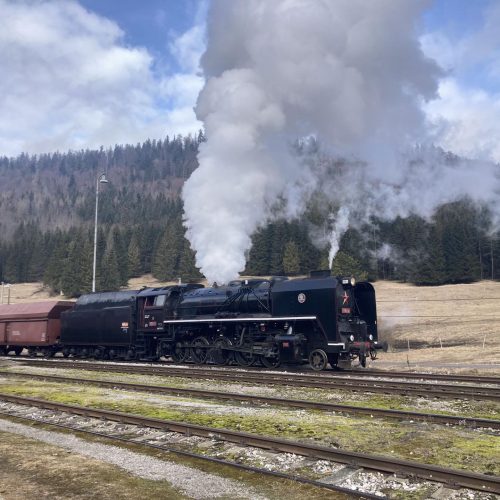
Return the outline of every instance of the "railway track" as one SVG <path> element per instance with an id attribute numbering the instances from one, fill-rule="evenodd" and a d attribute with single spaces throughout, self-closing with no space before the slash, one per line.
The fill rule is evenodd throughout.
<path id="1" fill-rule="evenodd" d="M 436 374 L 401 371 L 364 370 L 343 370 L 334 376 L 374 377 L 393 378 L 399 378 L 423 380 L 450 381 L 477 384 L 500 384 L 500 376 L 484 376 L 448 374 Z"/>
<path id="2" fill-rule="evenodd" d="M 275 372 L 260 372 L 194 367 L 178 368 L 162 365 L 149 366 L 70 361 L 50 361 L 18 360 L 17 362 L 32 366 L 56 368 L 69 368 L 82 370 L 115 372 L 199 379 L 225 380 L 229 382 L 262 383 L 269 385 L 279 385 L 325 389 L 347 390 L 353 392 L 367 392 L 389 394 L 396 394 L 453 399 L 466 399 L 500 401 L 500 388 L 477 385 L 453 385 L 437 383 L 421 383 L 401 381 L 373 380 L 367 380 L 363 378 L 326 376 L 322 375 L 299 375 Z"/>
<path id="3" fill-rule="evenodd" d="M 245 471 L 287 480 L 309 485 L 343 494 L 348 498 L 372 499 L 377 500 L 386 498 L 381 496 L 355 490 L 299 476 L 243 464 L 223 459 L 181 450 L 172 446 L 150 443 L 143 440 L 138 440 L 91 430 L 73 425 L 66 425 L 42 420 L 38 418 L 31 417 L 14 414 L 0 410 L 1 415 L 28 422 L 89 435 L 124 444 L 131 445 L 163 451 L 185 457 Z"/>
<path id="4" fill-rule="evenodd" d="M 457 425 L 477 428 L 481 427 L 495 429 L 500 429 L 500 420 L 458 416 L 454 416 L 417 412 L 398 410 L 382 409 L 304 400 L 287 399 L 216 391 L 171 387 L 89 379 L 75 378 L 46 375 L 9 372 L 0 372 L 0 375 L 9 377 L 44 380 L 61 383 L 82 384 L 117 389 L 183 396 L 189 396 L 217 400 L 247 402 L 312 410 L 321 410 L 356 415 L 418 421 L 448 425 Z"/>
<path id="5" fill-rule="evenodd" d="M 73 414 L 109 420 L 134 425 L 144 426 L 165 431 L 174 432 L 211 438 L 249 446 L 321 459 L 352 465 L 357 467 L 387 473 L 418 477 L 424 479 L 500 495 L 500 477 L 481 474 L 404 460 L 390 458 L 390 457 L 353 452 L 278 438 L 267 437 L 255 434 L 208 427 L 192 424 L 146 417 L 138 415 L 106 410 L 102 410 L 0 393 L 0 400 Z"/>
<path id="6" fill-rule="evenodd" d="M 299 375 L 330 378 L 355 378 L 378 377 L 386 379 L 411 379 L 423 381 L 436 381 L 459 382 L 473 384 L 483 384 L 500 385 L 500 376 L 468 375 L 414 372 L 404 371 L 386 371 L 378 369 L 344 369 L 336 371 L 317 372 L 310 375 L 305 372 L 298 372 Z M 263 372 L 268 373 L 283 374 L 278 370 L 273 372 L 268 368 L 250 366 L 244 370 L 252 374 L 254 372 L 259 373 Z M 25 361 L 44 362 L 47 360 L 40 358 L 36 360 L 22 356 L 20 357 L 10 357 L 4 358 L 15 361 Z M 164 362 L 158 366 L 173 368 L 179 365 L 171 362 Z M 222 368 L 215 366 L 211 366 L 206 369 L 219 370 Z M 229 369 L 232 370 L 241 370 L 240 366 Z M 196 365 L 184 365 L 190 368 L 196 368 Z M 62 359 L 59 362 L 76 362 Z M 295 376 L 295 371 L 291 373 Z"/>

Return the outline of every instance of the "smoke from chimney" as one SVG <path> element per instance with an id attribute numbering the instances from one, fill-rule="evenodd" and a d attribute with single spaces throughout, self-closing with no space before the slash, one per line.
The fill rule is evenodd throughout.
<path id="1" fill-rule="evenodd" d="M 199 167 L 185 184 L 183 194 L 187 235 L 196 254 L 196 262 L 209 281 L 226 282 L 236 277 L 245 267 L 245 253 L 250 248 L 252 232 L 272 218 L 278 204 L 286 217 L 300 215 L 309 196 L 319 189 L 342 210 L 333 216 L 330 259 L 335 255 L 340 237 L 350 223 L 365 219 L 373 212 L 389 218 L 415 209 L 419 213 L 431 212 L 440 201 L 470 189 L 468 169 L 455 165 L 443 165 L 444 155 L 431 147 L 413 148 L 428 141 L 422 104 L 435 98 L 441 71 L 435 62 L 425 57 L 420 47 L 416 26 L 428 1 L 396 2 L 389 0 L 244 0 L 213 0 L 209 11 L 207 49 L 201 60 L 206 82 L 198 98 L 196 113 L 205 126 L 206 142 L 199 145 Z M 325 175 L 323 158 L 306 161 L 295 153 L 292 145 L 298 138 L 314 137 L 328 156 L 347 159 L 341 173 L 337 176 Z M 458 186 L 447 182 L 458 179 Z"/>

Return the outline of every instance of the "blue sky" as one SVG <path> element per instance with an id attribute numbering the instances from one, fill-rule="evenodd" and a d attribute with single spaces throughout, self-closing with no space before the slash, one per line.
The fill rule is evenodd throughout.
<path id="1" fill-rule="evenodd" d="M 189 30 L 198 21 L 198 17 L 204 15 L 203 11 L 205 3 L 198 0 L 147 0 L 143 1 L 133 0 L 81 0 L 80 3 L 87 9 L 114 20 L 124 31 L 124 43 L 133 46 L 137 45 L 146 47 L 157 59 L 168 61 L 173 71 L 179 69 L 177 62 L 174 58 L 169 57 L 169 45 L 174 38 Z"/>
<path id="2" fill-rule="evenodd" d="M 0 35 L 0 65 L 5 75 L 0 82 L 0 155 L 12 156 L 23 152 L 38 153 L 141 141 L 149 137 L 158 138 L 166 135 L 194 133 L 203 125 L 196 119 L 193 108 L 204 81 L 198 63 L 204 49 L 206 13 L 211 0 L 0 0 L 0 17 L 4 22 Z M 500 162 L 500 125 L 497 119 L 500 109 L 500 0 L 436 0 L 430 2 L 422 17 L 416 21 L 420 34 L 422 47 L 427 56 L 436 59 L 445 72 L 441 82 L 438 99 L 423 106 L 433 125 L 442 130 L 438 143 L 460 154 L 478 154 Z"/>

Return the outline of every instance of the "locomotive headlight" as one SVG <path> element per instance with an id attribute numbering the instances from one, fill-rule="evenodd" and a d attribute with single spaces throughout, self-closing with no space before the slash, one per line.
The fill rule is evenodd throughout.
<path id="1" fill-rule="evenodd" d="M 372 341 L 373 341 L 373 336 L 371 333 L 369 336 L 369 340 Z"/>
<path id="2" fill-rule="evenodd" d="M 349 340 L 350 338 L 350 340 L 352 343 L 355 339 L 354 335 L 350 335 Z"/>
<path id="3" fill-rule="evenodd" d="M 351 286 L 354 287 L 356 283 L 356 281 L 354 277 L 351 277 L 350 282 Z"/>

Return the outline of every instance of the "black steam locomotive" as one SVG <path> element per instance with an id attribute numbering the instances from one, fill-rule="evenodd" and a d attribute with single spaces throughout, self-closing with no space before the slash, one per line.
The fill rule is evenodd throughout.
<path id="1" fill-rule="evenodd" d="M 178 362 L 191 361 L 195 363 L 234 364 L 245 366 L 260 363 L 266 367 L 276 367 L 282 364 L 296 364 L 309 363 L 314 370 L 322 370 L 329 364 L 334 368 L 342 361 L 359 357 L 361 364 L 365 366 L 367 356 L 375 357 L 378 348 L 375 294 L 373 287 L 368 282 L 355 283 L 354 278 L 334 278 L 327 272 L 316 272 L 310 278 L 289 280 L 285 278 L 243 280 L 230 282 L 228 286 L 206 288 L 198 284 L 187 284 L 130 291 L 99 293 L 81 296 L 72 309 L 61 314 L 62 325 L 60 342 L 64 356 L 122 359 L 141 359 L 156 360 L 162 357 L 171 357 Z"/>

